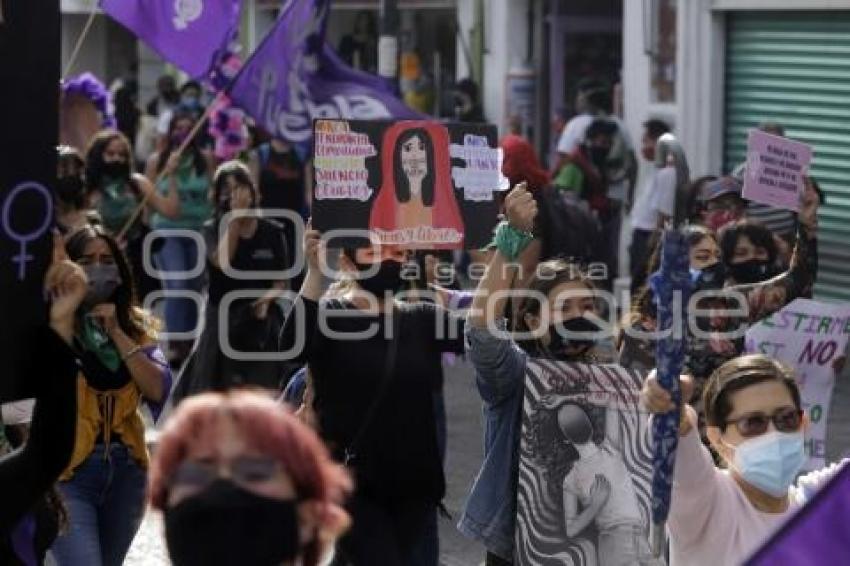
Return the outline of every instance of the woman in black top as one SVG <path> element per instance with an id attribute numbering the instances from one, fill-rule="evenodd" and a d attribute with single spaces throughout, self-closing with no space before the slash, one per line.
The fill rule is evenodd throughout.
<path id="1" fill-rule="evenodd" d="M 53 261 L 45 277 L 45 287 L 51 300 L 48 326 L 39 332 L 33 343 L 32 368 L 27 374 L 38 381 L 35 410 L 28 440 L 25 445 L 0 458 L 0 564 L 16 564 L 19 558 L 14 548 L 20 541 L 15 530 L 18 524 L 56 481 L 70 459 L 74 446 L 77 411 L 76 378 L 78 370 L 77 360 L 70 346 L 73 338 L 75 313 L 87 292 L 87 278 L 81 267 L 67 259 L 63 238 L 56 236 L 54 244 Z"/>
<path id="2" fill-rule="evenodd" d="M 213 183 L 214 201 L 217 205 L 214 218 L 204 225 L 203 233 L 206 244 L 209 279 L 209 295 L 204 329 L 182 373 L 175 392 L 175 402 L 189 395 L 212 389 L 223 390 L 240 385 L 253 385 L 278 390 L 284 367 L 280 361 L 236 359 L 223 350 L 219 338 L 219 327 L 226 324 L 229 347 L 241 353 L 268 353 L 277 351 L 277 341 L 283 322 L 283 313 L 276 300 L 287 287 L 283 275 L 287 267 L 286 240 L 282 226 L 276 222 L 253 215 L 236 217 L 225 224 L 228 211 L 256 211 L 260 201 L 259 194 L 248 169 L 238 161 L 230 161 L 221 165 L 216 172 Z M 253 296 L 237 298 L 238 292 L 253 292 Z M 252 270 L 257 275 L 246 278 Z"/>
<path id="3" fill-rule="evenodd" d="M 445 492 L 445 481 L 437 445 L 432 386 L 441 369 L 441 352 L 463 352 L 463 321 L 432 303 L 398 303 L 393 296 L 404 284 L 401 274 L 406 252 L 388 247 L 347 250 L 340 257 L 341 268 L 356 278 L 345 282 L 347 288 L 337 298 L 319 301 L 323 293 L 319 262 L 320 234 L 309 229 L 305 237 L 305 252 L 308 268 L 303 286 L 283 329 L 281 345 L 284 351 L 309 364 L 315 389 L 314 407 L 322 434 L 336 458 L 347 463 L 356 477 L 357 492 L 349 506 L 354 528 L 340 544 L 340 552 L 352 565 L 410 565 L 414 551 Z"/>

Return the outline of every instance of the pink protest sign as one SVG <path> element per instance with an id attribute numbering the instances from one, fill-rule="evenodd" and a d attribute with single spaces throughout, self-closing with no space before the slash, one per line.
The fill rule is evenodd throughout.
<path id="1" fill-rule="evenodd" d="M 747 149 L 747 164 L 743 192 L 744 198 L 764 204 L 795 211 L 799 211 L 804 185 L 803 176 L 807 174 L 812 155 L 812 148 L 807 144 L 768 134 L 758 130 L 750 130 Z"/>

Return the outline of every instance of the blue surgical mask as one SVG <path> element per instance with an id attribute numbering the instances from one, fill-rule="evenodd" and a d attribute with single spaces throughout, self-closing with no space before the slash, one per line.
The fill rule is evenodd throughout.
<path id="1" fill-rule="evenodd" d="M 803 432 L 787 433 L 772 431 L 746 441 L 734 447 L 733 467 L 745 482 L 772 496 L 779 497 L 787 495 L 789 490 L 805 461 Z"/>

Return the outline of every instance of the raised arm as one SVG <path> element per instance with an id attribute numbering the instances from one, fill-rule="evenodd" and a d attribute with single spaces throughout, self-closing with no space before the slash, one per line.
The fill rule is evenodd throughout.
<path id="1" fill-rule="evenodd" d="M 154 153 L 148 160 L 144 177 L 140 175 L 133 177 L 138 179 L 140 191 L 147 200 L 148 205 L 154 210 L 166 217 L 172 219 L 178 218 L 180 214 L 180 205 L 177 181 L 173 174 L 179 165 L 180 155 L 175 153 L 170 156 L 163 170 L 163 177 L 167 179 L 168 189 L 166 196 L 159 194 L 155 186 L 159 179 L 159 174 L 157 170 L 157 164 L 159 160 L 159 154 Z"/>
<path id="2" fill-rule="evenodd" d="M 321 246 L 321 235 L 308 224 L 304 237 L 304 251 L 307 264 L 307 272 L 298 295 L 287 317 L 282 330 L 279 345 L 280 349 L 285 352 L 292 352 L 294 361 L 304 362 L 308 361 L 312 351 L 317 348 L 316 344 L 321 335 L 318 331 L 319 301 L 323 294 L 321 273 L 319 265 L 319 254 Z"/>

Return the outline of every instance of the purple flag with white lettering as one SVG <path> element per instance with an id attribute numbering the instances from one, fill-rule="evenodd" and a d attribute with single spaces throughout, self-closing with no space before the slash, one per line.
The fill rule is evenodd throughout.
<path id="1" fill-rule="evenodd" d="M 195 79 L 204 79 L 218 63 L 238 33 L 241 0 L 101 0 L 101 7 L 108 15 L 126 27 L 165 59 L 179 68 Z"/>
<path id="2" fill-rule="evenodd" d="M 258 124 L 274 136 L 295 143 L 308 141 L 312 136 L 314 118 L 338 118 L 364 120 L 397 119 L 421 119 L 426 118 L 407 106 L 395 96 L 388 82 L 381 78 L 354 70 L 343 63 L 326 44 L 324 35 L 328 4 L 327 0 L 292 0 L 274 27 L 245 65 L 228 90 L 229 97 L 256 120 Z"/>
<path id="3" fill-rule="evenodd" d="M 842 469 L 793 517 L 747 562 L 747 566 L 816 566 L 836 564 L 846 564 L 850 553 L 850 489 L 850 465 L 844 464 Z"/>

